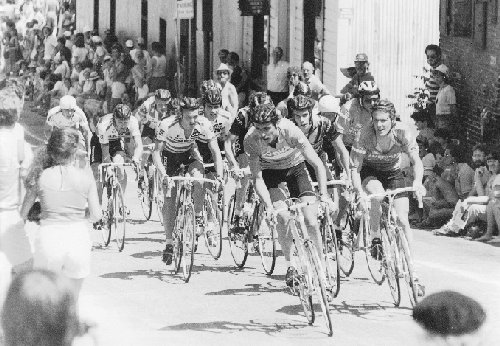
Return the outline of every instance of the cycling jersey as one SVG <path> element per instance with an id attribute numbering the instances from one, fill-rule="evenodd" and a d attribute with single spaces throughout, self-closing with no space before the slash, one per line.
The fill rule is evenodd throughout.
<path id="1" fill-rule="evenodd" d="M 234 145 L 234 152 L 236 157 L 243 153 L 244 153 L 244 139 L 251 125 L 249 118 L 250 112 L 250 108 L 251 107 L 247 106 L 239 109 L 237 116 L 234 120 L 230 128 L 229 133 L 237 137 L 236 143 Z"/>
<path id="2" fill-rule="evenodd" d="M 140 132 L 137 118 L 133 117 L 130 118 L 128 125 L 125 131 L 119 133 L 115 125 L 114 120 L 113 114 L 110 113 L 102 117 L 97 126 L 97 130 L 100 144 L 108 144 L 111 142 L 119 140 L 121 136 L 133 137 L 140 136 Z"/>
<path id="3" fill-rule="evenodd" d="M 338 130 L 343 136 L 343 141 L 346 146 L 351 148 L 358 138 L 361 130 L 364 126 L 371 122 L 371 115 L 370 111 L 362 106 L 359 99 L 356 98 L 349 101 L 341 107 L 341 113 L 337 122 Z"/>
<path id="4" fill-rule="evenodd" d="M 161 121 L 165 118 L 170 116 L 169 112 L 161 113 L 156 109 L 155 96 L 151 96 L 146 100 L 143 103 L 136 112 L 136 116 L 139 121 L 143 124 L 147 124 L 151 129 L 156 129 Z"/>
<path id="5" fill-rule="evenodd" d="M 188 138 L 186 138 L 184 129 L 181 126 L 180 121 L 181 121 L 180 117 L 171 117 L 162 120 L 158 128 L 157 135 L 157 140 L 165 142 L 165 150 L 174 153 L 183 153 L 196 147 L 195 141 L 200 140 L 206 142 L 212 140 L 215 136 L 211 129 L 211 125 L 209 120 L 203 117 L 198 117 L 197 122 L 194 128 Z"/>
<path id="6" fill-rule="evenodd" d="M 410 154 L 414 153 L 418 155 L 419 149 L 414 136 L 410 132 L 409 128 L 398 121 L 391 131 L 389 135 L 391 139 L 391 145 L 389 150 L 382 151 L 377 143 L 375 131 L 371 122 L 361 130 L 359 140 L 355 143 L 352 149 L 355 154 L 352 158 L 352 165 L 356 170 L 359 166 L 361 156 L 363 159 L 363 168 L 370 168 L 377 171 L 394 171 L 399 169 L 401 154 L 404 153 Z"/>
<path id="7" fill-rule="evenodd" d="M 304 158 L 301 151 L 307 142 L 307 138 L 293 122 L 287 119 L 282 118 L 277 122 L 276 126 L 279 131 L 276 146 L 272 147 L 261 139 L 261 136 L 254 126 L 250 128 L 245 138 L 244 142 L 245 150 L 250 158 L 255 157 L 259 157 L 261 163 L 262 169 L 285 169 L 293 167 L 304 161 Z"/>
<path id="8" fill-rule="evenodd" d="M 214 110 L 215 116 L 214 120 L 210 120 L 206 118 L 210 124 L 210 129 L 218 139 L 223 138 L 228 134 L 231 126 L 231 113 L 221 108 Z M 210 139 L 208 140 L 204 138 L 201 138 L 197 140 L 202 143 L 209 143 Z"/>
<path id="9" fill-rule="evenodd" d="M 90 133 L 90 131 L 86 116 L 82 109 L 77 106 L 73 115 L 69 118 L 63 115 L 61 108 L 57 106 L 48 111 L 48 114 L 46 122 L 48 126 L 59 128 L 67 128 L 82 129 Z"/>
<path id="10" fill-rule="evenodd" d="M 313 113 L 312 118 L 312 125 L 306 135 L 309 141 L 318 155 L 322 154 L 325 149 L 324 147 L 328 145 L 327 143 L 332 141 L 336 139 L 340 134 L 337 128 L 337 124 L 329 119 L 320 115 Z M 327 138 L 327 142 L 323 141 Z"/>

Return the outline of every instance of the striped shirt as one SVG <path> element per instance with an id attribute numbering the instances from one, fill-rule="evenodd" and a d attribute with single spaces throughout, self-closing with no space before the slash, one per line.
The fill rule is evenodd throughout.
<path id="1" fill-rule="evenodd" d="M 426 77 L 429 79 L 425 82 L 425 86 L 429 93 L 429 101 L 433 103 L 436 103 L 436 98 L 440 88 L 432 74 L 433 69 L 432 67 L 429 69 L 425 68 L 425 71 L 429 71 Z"/>
<path id="2" fill-rule="evenodd" d="M 148 124 L 149 128 L 155 129 L 159 126 L 160 122 L 165 118 L 170 116 L 169 112 L 161 113 L 157 111 L 155 100 L 155 96 L 151 96 L 143 102 L 143 103 L 137 110 L 135 114 L 138 120 L 143 124 Z"/>
<path id="3" fill-rule="evenodd" d="M 114 123 L 113 118 L 113 114 L 110 113 L 102 117 L 99 122 L 97 126 L 98 137 L 101 144 L 107 144 L 111 141 L 119 140 L 123 136 L 129 136 L 133 137 L 140 136 L 140 132 L 138 124 L 138 120 L 134 117 L 130 118 L 127 128 L 124 132 L 119 132 Z"/>
<path id="4" fill-rule="evenodd" d="M 209 120 L 203 117 L 199 117 L 195 126 L 190 135 L 186 138 L 185 132 L 180 123 L 180 117 L 171 117 L 162 120 L 159 126 L 157 134 L 157 140 L 165 142 L 165 150 L 172 153 L 182 153 L 190 150 L 196 147 L 196 141 L 199 140 L 204 142 L 208 142 L 214 139 L 215 135 L 210 127 L 211 125 Z"/>

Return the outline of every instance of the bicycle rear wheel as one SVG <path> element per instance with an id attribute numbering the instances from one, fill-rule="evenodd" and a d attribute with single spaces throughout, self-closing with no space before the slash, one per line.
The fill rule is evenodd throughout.
<path id="1" fill-rule="evenodd" d="M 387 278 L 387 282 L 390 289 L 391 295 L 394 301 L 395 306 L 400 306 L 401 297 L 399 277 L 397 266 L 399 256 L 397 250 L 395 242 L 391 234 L 390 236 L 386 227 L 381 227 L 381 233 L 382 247 L 384 255 L 384 261 L 383 263 L 385 271 L 385 275 Z"/>
<path id="2" fill-rule="evenodd" d="M 339 264 L 340 268 L 347 278 L 352 272 L 354 267 L 354 241 L 355 235 L 359 229 L 359 220 L 356 220 L 352 212 L 348 211 L 344 227 L 343 226 L 341 232 L 338 236 L 337 243 L 338 241 Z"/>
<path id="3" fill-rule="evenodd" d="M 413 263 L 409 249 L 406 237 L 402 229 L 398 230 L 400 242 L 399 249 L 401 260 L 401 270 L 404 277 L 406 283 L 409 296 L 410 302 L 413 308 L 417 304 L 418 300 L 418 292 L 419 288 L 415 279 L 414 272 Z"/>
<path id="4" fill-rule="evenodd" d="M 126 230 L 126 211 L 121 187 L 118 183 L 114 188 L 113 207 L 113 222 L 112 224 L 116 242 L 118 249 L 120 252 L 124 249 Z"/>
<path id="5" fill-rule="evenodd" d="M 254 226 L 257 228 L 257 232 L 254 231 L 253 234 L 258 234 L 259 253 L 260 253 L 262 265 L 264 270 L 267 275 L 271 275 L 273 273 L 276 261 L 276 243 L 274 226 L 271 225 L 267 222 L 263 222 L 264 207 L 262 203 L 260 203 L 254 212 L 253 216 L 252 225 L 253 225 L 252 229 L 255 230 Z"/>
<path id="6" fill-rule="evenodd" d="M 385 276 L 383 265 L 382 265 L 384 257 L 382 246 L 382 244 L 374 245 L 374 247 L 371 246 L 370 235 L 371 231 L 369 217 L 366 213 L 361 220 L 360 229 L 363 243 L 363 247 L 369 271 L 371 276 L 375 282 L 380 285 L 384 282 Z"/>
<path id="7" fill-rule="evenodd" d="M 210 254 L 213 258 L 217 260 L 221 256 L 222 246 L 222 226 L 219 217 L 223 215 L 215 209 L 213 203 L 211 194 L 207 193 L 205 196 L 204 205 L 204 211 L 205 223 L 204 231 L 205 243 L 208 250 Z"/>
<path id="8" fill-rule="evenodd" d="M 102 205 L 107 207 L 103 212 L 103 224 L 99 228 L 100 237 L 104 247 L 108 246 L 111 240 L 111 231 L 112 209 L 112 205 L 110 199 L 112 198 L 108 194 L 108 190 L 107 186 L 103 186 L 102 197 L 101 201 Z"/>
<path id="9" fill-rule="evenodd" d="M 245 264 L 248 256 L 248 238 L 246 233 L 248 230 L 244 234 L 229 232 L 228 235 L 228 239 L 230 247 L 231 254 L 235 263 L 238 268 L 242 268 Z M 235 204 L 235 195 L 233 195 L 230 200 L 228 208 L 229 229 L 231 228 L 234 222 Z"/>
<path id="10" fill-rule="evenodd" d="M 176 275 L 181 267 L 183 251 L 183 231 L 185 219 L 184 216 L 184 208 L 179 208 L 176 216 L 174 228 L 172 235 L 173 237 L 173 258 L 174 268 L 173 270 Z"/>
<path id="11" fill-rule="evenodd" d="M 191 276 L 192 268 L 194 260 L 195 247 L 195 243 L 196 235 L 195 237 L 196 228 L 195 215 L 193 205 L 188 202 L 184 200 L 184 203 L 189 203 L 184 205 L 184 221 L 182 229 L 182 265 L 184 281 L 187 283 Z"/>
<path id="12" fill-rule="evenodd" d="M 142 209 L 144 215 L 146 220 L 150 219 L 152 212 L 153 198 L 152 194 L 153 190 L 153 179 L 149 177 L 147 168 L 143 168 L 142 171 L 143 177 L 143 181 L 141 186 L 139 186 L 139 197 Z"/>
<path id="13" fill-rule="evenodd" d="M 160 223 L 163 225 L 163 212 L 164 196 L 163 185 L 159 175 L 157 171 L 156 170 L 154 175 L 155 189 L 155 193 L 154 198 Z"/>
<path id="14" fill-rule="evenodd" d="M 333 297 L 337 297 L 340 290 L 340 269 L 339 254 L 337 246 L 338 245 L 335 231 L 332 223 L 330 217 L 325 215 L 321 223 L 321 230 L 323 245 L 323 255 L 325 258 L 326 268 L 326 277 L 330 286 L 332 291 Z"/>

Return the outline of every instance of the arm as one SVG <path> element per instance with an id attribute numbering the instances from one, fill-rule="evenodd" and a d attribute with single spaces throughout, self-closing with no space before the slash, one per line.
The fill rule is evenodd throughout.
<path id="1" fill-rule="evenodd" d="M 237 92 L 235 87 L 231 85 L 229 92 L 229 102 L 231 106 L 231 110 L 230 108 L 229 110 L 233 117 L 235 117 L 237 112 L 239 103 L 238 96 Z"/>
<path id="2" fill-rule="evenodd" d="M 332 142 L 332 144 L 334 148 L 336 153 L 337 159 L 339 162 L 344 171 L 347 175 L 347 179 L 350 180 L 351 178 L 351 174 L 349 164 L 349 153 L 346 148 L 342 140 L 342 135 L 338 135 Z"/>
<path id="3" fill-rule="evenodd" d="M 260 163 L 260 157 L 251 155 L 249 163 L 250 170 L 252 174 L 253 179 L 256 192 L 262 201 L 265 205 L 267 210 L 271 210 L 273 207 L 269 191 L 263 179 L 262 175 L 262 171 Z"/>
<path id="4" fill-rule="evenodd" d="M 32 188 L 27 190 L 26 194 L 23 201 L 20 213 L 21 217 L 25 220 L 27 219 L 30 209 L 33 205 L 36 199 L 37 194 L 35 188 Z"/>
<path id="5" fill-rule="evenodd" d="M 140 162 L 142 157 L 143 149 L 142 139 L 140 135 L 140 134 L 133 136 L 134 142 L 134 153 L 132 159 L 135 162 Z"/>
<path id="6" fill-rule="evenodd" d="M 417 183 L 418 185 L 422 185 L 423 175 L 423 165 L 421 160 L 418 154 L 418 151 L 414 150 L 413 150 L 409 152 L 408 153 L 413 169 L 414 182 L 413 185 L 415 187 Z"/>
<path id="7" fill-rule="evenodd" d="M 215 167 L 217 176 L 218 178 L 222 178 L 223 174 L 223 169 L 222 158 L 220 150 L 218 146 L 217 140 L 218 139 L 214 137 L 213 139 L 208 142 L 208 146 L 211 152 Z"/>
<path id="8" fill-rule="evenodd" d="M 326 171 L 323 163 L 317 154 L 314 150 L 311 144 L 308 141 L 304 143 L 304 146 L 301 151 L 304 157 L 310 165 L 314 168 L 315 172 L 318 182 L 318 187 L 321 196 L 327 196 L 326 177 Z"/>
<path id="9" fill-rule="evenodd" d="M 166 177 L 166 171 L 161 158 L 161 153 L 164 149 L 164 145 L 165 145 L 163 141 L 155 140 L 155 148 L 152 155 L 154 164 L 155 166 L 159 171 L 162 177 Z"/>
<path id="10" fill-rule="evenodd" d="M 238 169 L 240 167 L 239 166 L 234 155 L 233 149 L 233 145 L 237 138 L 238 137 L 232 134 L 229 134 L 225 139 L 224 144 L 224 148 L 226 157 L 229 163 L 234 169 Z"/>
<path id="11" fill-rule="evenodd" d="M 366 195 L 363 189 L 360 175 L 361 169 L 363 165 L 365 154 L 352 150 L 351 153 L 351 176 L 353 187 L 360 197 L 364 197 Z"/>
<path id="12" fill-rule="evenodd" d="M 92 222 L 96 222 L 100 220 L 102 217 L 102 211 L 101 207 L 99 203 L 98 194 L 97 190 L 96 183 L 93 176 L 90 171 L 90 175 L 91 183 L 88 198 L 88 203 L 90 214 L 90 219 Z"/>

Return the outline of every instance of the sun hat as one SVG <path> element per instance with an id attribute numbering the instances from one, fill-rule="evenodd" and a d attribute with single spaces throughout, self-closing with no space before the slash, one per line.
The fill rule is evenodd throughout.
<path id="1" fill-rule="evenodd" d="M 366 62 L 368 61 L 368 57 L 367 54 L 363 53 L 358 53 L 355 57 L 355 62 Z"/>
<path id="2" fill-rule="evenodd" d="M 216 70 L 217 71 L 230 71 L 230 69 L 228 65 L 223 63 L 222 62 Z"/>
<path id="3" fill-rule="evenodd" d="M 125 46 L 129 48 L 133 48 L 134 44 L 132 40 L 131 41 L 130 39 L 126 41 Z"/>

